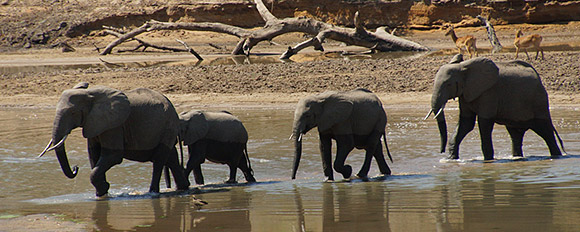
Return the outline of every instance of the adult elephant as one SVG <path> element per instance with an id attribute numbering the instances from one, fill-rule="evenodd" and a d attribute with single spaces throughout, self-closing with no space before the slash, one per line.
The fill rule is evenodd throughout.
<path id="1" fill-rule="evenodd" d="M 485 161 L 494 159 L 494 151 L 492 143 L 492 131 L 495 123 L 505 125 L 512 140 L 512 153 L 514 157 L 523 157 L 522 145 L 524 134 L 529 128 L 544 139 L 553 158 L 563 155 L 556 142 L 554 133 L 563 145 L 552 123 L 549 109 L 548 96 L 543 86 L 539 75 L 531 65 L 522 61 L 514 61 L 503 63 L 495 63 L 487 58 L 476 58 L 464 61 L 462 55 L 456 55 L 449 64 L 443 65 L 436 73 L 430 111 L 427 117 L 433 112 L 437 112 L 435 116 L 438 121 L 441 138 L 441 153 L 445 152 L 445 146 L 447 139 L 446 125 L 443 110 L 447 101 L 457 97 L 459 101 L 459 121 L 453 137 L 449 142 L 449 159 L 459 159 L 459 146 L 462 140 L 474 127 L 477 118 L 481 139 L 481 145 Z"/>
<path id="2" fill-rule="evenodd" d="M 184 112 L 179 115 L 181 123 L 180 137 L 188 148 L 190 155 L 185 172 L 186 179 L 188 178 L 192 170 L 197 184 L 204 184 L 204 179 L 201 170 L 201 165 L 206 159 L 216 163 L 225 164 L 229 166 L 230 171 L 229 180 L 225 183 L 237 183 L 236 178 L 236 172 L 238 168 L 243 172 L 245 179 L 249 182 L 256 182 L 253 173 L 247 151 L 248 134 L 241 121 L 230 113 L 225 111 L 219 112 L 191 111 Z"/>
<path id="3" fill-rule="evenodd" d="M 375 157 L 381 173 L 389 176 L 391 172 L 385 160 L 381 144 L 380 137 L 383 136 L 387 153 L 392 160 L 386 141 L 385 131 L 387 116 L 378 97 L 368 90 L 364 89 L 357 89 L 351 91 L 341 92 L 330 91 L 300 99 L 295 111 L 292 136 L 295 140 L 295 155 L 291 179 L 295 179 L 302 152 L 302 136 L 313 128 L 318 127 L 320 142 L 320 150 L 322 158 L 324 174 L 328 180 L 334 180 L 331 159 L 332 138 L 337 142 L 337 152 L 333 168 L 347 179 L 352 175 L 352 167 L 344 164 L 347 156 L 355 147 L 366 151 L 364 163 L 357 175 L 362 178 L 366 177 L 370 168 L 371 158 Z"/>
<path id="4" fill-rule="evenodd" d="M 64 143 L 68 135 L 73 129 L 81 127 L 83 137 L 87 138 L 89 159 L 92 170 L 90 181 L 96 189 L 96 194 L 99 198 L 107 193 L 110 185 L 106 180 L 105 172 L 113 166 L 121 163 L 123 158 L 134 161 L 145 162 L 149 161 L 153 162 L 153 173 L 149 192 L 159 192 L 159 183 L 163 166 L 167 165 L 171 170 L 179 190 L 185 190 L 189 188 L 189 183 L 183 173 L 183 169 L 179 164 L 176 146 L 179 122 L 178 116 L 172 104 L 166 97 L 159 93 L 145 88 L 139 88 L 124 93 L 118 90 L 101 86 L 88 88 L 88 83 L 80 83 L 73 88 L 63 91 L 57 105 L 51 140 L 39 157 L 51 150 L 55 150 L 57 158 L 64 173 L 67 177 L 73 179 L 77 174 L 78 166 L 70 167 L 66 153 Z"/>

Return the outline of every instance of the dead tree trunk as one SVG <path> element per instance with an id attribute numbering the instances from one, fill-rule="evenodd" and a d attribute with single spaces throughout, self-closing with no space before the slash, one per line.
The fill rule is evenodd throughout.
<path id="1" fill-rule="evenodd" d="M 274 38 L 285 33 L 300 32 L 315 36 L 315 37 L 299 44 L 285 52 L 281 58 L 288 58 L 303 49 L 309 46 L 313 46 L 317 50 L 323 50 L 322 45 L 325 39 L 331 39 L 343 42 L 347 44 L 371 48 L 380 51 L 426 51 L 430 49 L 412 41 L 397 37 L 388 33 L 382 28 L 378 28 L 374 33 L 366 30 L 358 18 L 358 11 L 355 17 L 355 28 L 347 28 L 334 26 L 330 24 L 304 17 L 278 19 L 269 11 L 261 0 L 255 0 L 257 9 L 265 22 L 265 26 L 257 30 L 248 30 L 234 26 L 218 23 L 178 23 L 151 21 L 147 22 L 143 25 L 123 35 L 110 43 L 100 54 L 105 55 L 110 54 L 114 47 L 130 39 L 143 33 L 158 30 L 176 30 L 207 31 L 230 34 L 238 37 L 240 40 L 231 54 L 238 55 L 242 54 L 249 55 L 252 48 L 261 41 L 270 41 Z"/>
<path id="2" fill-rule="evenodd" d="M 477 18 L 478 19 L 483 23 L 486 28 L 487 32 L 488 38 L 492 46 L 492 54 L 493 54 L 502 50 L 502 48 L 503 48 L 498 39 L 495 33 L 495 31 L 492 24 L 484 17 L 480 15 L 478 15 Z"/>

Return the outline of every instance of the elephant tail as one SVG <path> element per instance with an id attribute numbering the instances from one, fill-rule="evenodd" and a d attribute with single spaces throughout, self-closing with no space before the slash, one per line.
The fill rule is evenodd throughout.
<path id="1" fill-rule="evenodd" d="M 254 174 L 254 172 L 251 166 L 251 164 L 247 150 L 247 144 L 244 144 L 244 150 L 243 148 L 244 155 L 246 159 L 247 164 L 251 175 L 253 176 Z"/>
<path id="2" fill-rule="evenodd" d="M 393 160 L 389 150 L 386 138 L 386 133 L 383 133 L 383 139 L 387 153 L 388 156 L 391 162 L 393 163 Z"/>
<path id="3" fill-rule="evenodd" d="M 556 129 L 554 127 L 554 130 L 555 134 L 559 141 L 561 147 L 564 154 L 568 154 L 567 153 L 565 150 L 562 139 L 560 137 Z"/>

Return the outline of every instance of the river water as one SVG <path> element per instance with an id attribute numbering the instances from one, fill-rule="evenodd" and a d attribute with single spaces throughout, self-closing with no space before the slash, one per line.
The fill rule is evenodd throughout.
<path id="1" fill-rule="evenodd" d="M 389 162 L 394 174 L 386 178 L 373 178 L 367 182 L 360 181 L 324 183 L 316 133 L 312 131 L 304 137 L 303 156 L 296 180 L 290 180 L 294 144 L 289 139 L 294 109 L 286 107 L 278 108 L 227 108 L 243 121 L 250 135 L 248 149 L 257 182 L 248 186 L 240 173 L 237 186 L 221 184 L 228 178 L 228 166 L 208 163 L 202 165 L 207 186 L 192 186 L 191 192 L 179 194 L 168 190 L 158 196 L 147 194 L 152 168 L 152 164 L 126 161 L 107 172 L 107 178 L 111 185 L 111 199 L 95 200 L 94 189 L 89 181 L 90 166 L 86 151 L 86 142 L 77 128 L 68 139 L 66 145 L 71 164 L 80 166 L 79 175 L 73 180 L 64 177 L 53 151 L 41 158 L 35 158 L 49 140 L 54 114 L 54 108 L 0 108 L 0 216 L 57 213 L 67 218 L 87 224 L 87 230 L 114 231 L 393 231 L 580 231 L 580 108 L 557 106 L 552 107 L 553 121 L 563 140 L 568 155 L 559 159 L 548 159 L 549 152 L 543 141 L 530 130 L 523 141 L 526 159 L 517 161 L 510 159 L 511 142 L 503 126 L 496 125 L 493 138 L 498 161 L 483 163 L 477 128 L 463 141 L 461 148 L 461 162 L 443 162 L 444 156 L 438 153 L 439 139 L 435 120 L 421 120 L 428 110 L 428 106 L 391 106 L 384 102 L 389 117 L 387 136 L 394 163 Z M 362 163 L 363 151 L 354 150 L 346 161 L 357 171 Z M 457 108 L 446 108 L 450 132 L 456 121 Z M 370 175 L 378 175 L 378 168 L 373 160 Z M 203 206 L 195 204 L 194 197 L 209 203 Z"/>

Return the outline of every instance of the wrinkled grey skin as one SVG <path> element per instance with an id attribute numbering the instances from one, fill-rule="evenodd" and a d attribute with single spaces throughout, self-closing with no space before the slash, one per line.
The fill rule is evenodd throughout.
<path id="1" fill-rule="evenodd" d="M 362 178 L 367 177 L 372 157 L 375 157 L 381 173 L 389 176 L 391 172 L 385 160 L 380 139 L 383 136 L 387 153 L 391 158 L 386 142 L 385 131 L 387 119 L 386 114 L 378 97 L 368 90 L 362 89 L 357 89 L 352 91 L 338 92 L 331 91 L 307 97 L 300 100 L 295 110 L 292 136 L 295 143 L 295 155 L 291 179 L 295 179 L 302 152 L 301 136 L 317 126 L 320 139 L 320 150 L 322 158 L 324 174 L 328 180 L 334 180 L 331 159 L 331 139 L 335 139 L 337 146 L 337 153 L 334 164 L 334 169 L 346 178 L 350 177 L 352 173 L 352 166 L 344 164 L 348 154 L 355 148 L 366 150 L 364 163 L 357 175 Z"/>
<path id="2" fill-rule="evenodd" d="M 153 161 L 153 173 L 149 192 L 159 192 L 159 183 L 162 170 L 165 164 L 172 170 L 179 191 L 189 189 L 189 183 L 183 174 L 183 168 L 179 165 L 176 146 L 179 122 L 177 113 L 169 100 L 160 93 L 147 89 L 141 88 L 129 91 L 125 93 L 115 89 L 99 86 L 88 88 L 88 83 L 80 83 L 74 88 L 63 91 L 60 99 L 57 104 L 51 142 L 49 142 L 49 146 L 56 144 L 62 140 L 63 142 L 54 148 L 64 174 L 70 178 L 74 178 L 78 170 L 77 165 L 71 170 L 65 150 L 64 139 L 74 129 L 81 126 L 83 137 L 87 138 L 89 158 L 92 170 L 90 177 L 91 182 L 96 189 L 96 196 L 102 196 L 107 193 L 110 185 L 106 180 L 105 172 L 113 166 L 121 163 L 123 158 L 141 162 Z"/>
<path id="3" fill-rule="evenodd" d="M 544 139 L 550 151 L 551 157 L 558 157 L 562 154 L 556 142 L 554 134 L 558 135 L 552 123 L 549 110 L 548 97 L 547 93 L 536 70 L 528 63 L 521 61 L 515 61 L 503 63 L 495 63 L 487 58 L 476 58 L 464 61 L 462 55 L 456 55 L 450 63 L 442 66 L 436 74 L 431 104 L 431 113 L 443 112 L 446 102 L 450 99 L 459 98 L 459 122 L 454 134 L 448 145 L 449 159 L 459 159 L 459 145 L 464 137 L 473 129 L 477 118 L 481 139 L 481 146 L 485 161 L 494 159 L 494 151 L 492 143 L 492 131 L 495 123 L 505 125 L 512 140 L 512 153 L 514 157 L 523 157 L 522 145 L 524 134 L 529 128 Z M 441 113 L 436 116 L 439 123 L 442 144 L 441 152 L 445 152 L 446 132 L 445 115 Z"/>
<path id="4" fill-rule="evenodd" d="M 181 124 L 180 138 L 188 148 L 190 156 L 185 172 L 187 178 L 193 169 L 196 184 L 204 184 L 204 179 L 201 170 L 201 165 L 206 159 L 216 163 L 225 164 L 229 165 L 230 173 L 229 180 L 225 183 L 237 183 L 236 178 L 236 172 L 238 168 L 243 172 L 245 179 L 249 182 L 256 182 L 247 152 L 248 133 L 240 120 L 228 112 L 224 111 L 220 112 L 190 111 L 179 114 Z"/>

